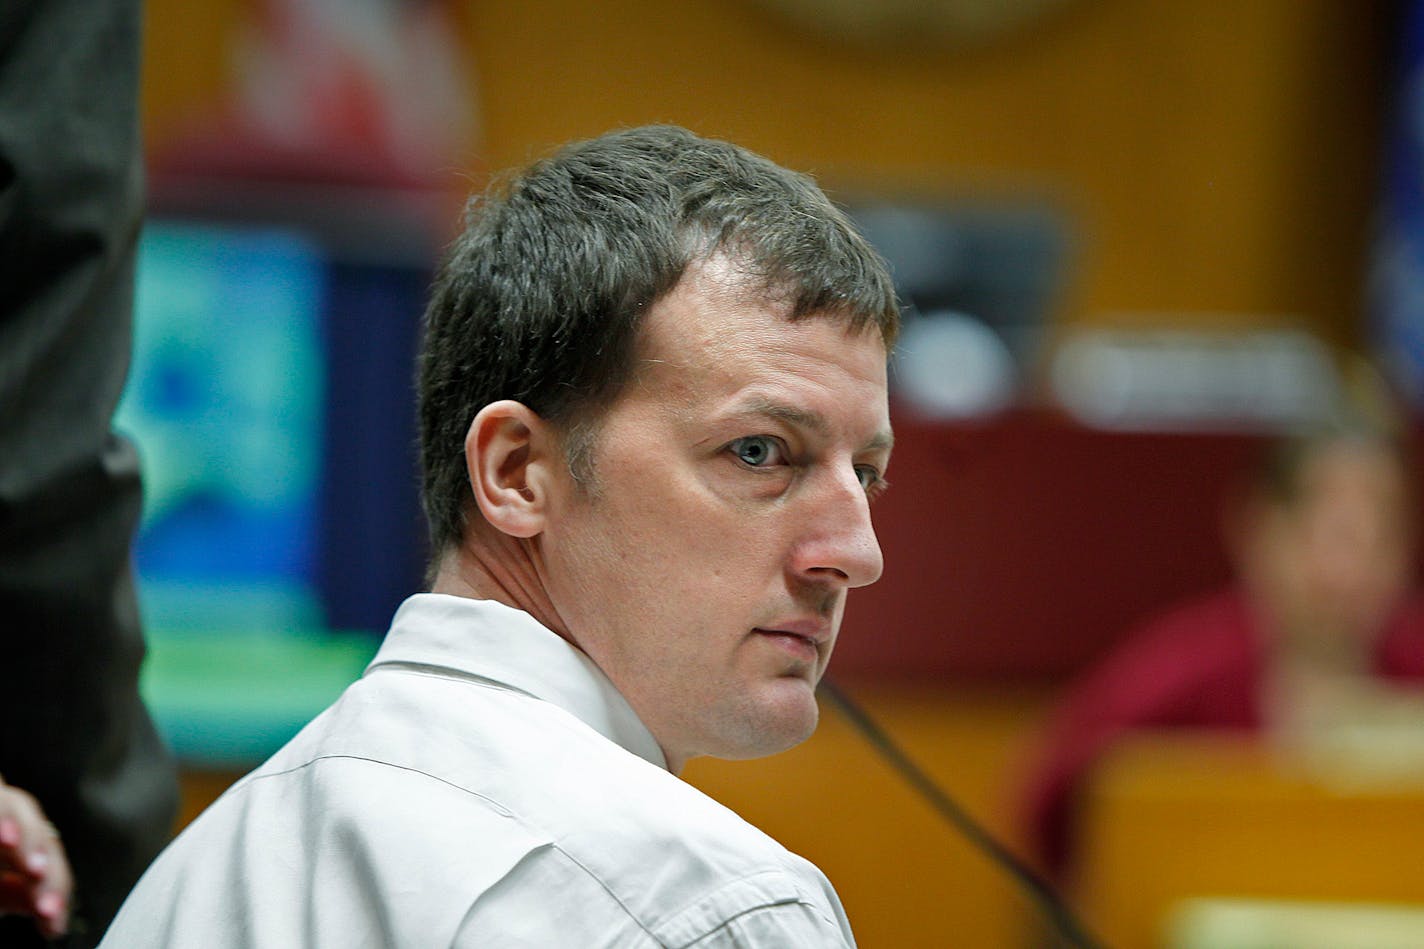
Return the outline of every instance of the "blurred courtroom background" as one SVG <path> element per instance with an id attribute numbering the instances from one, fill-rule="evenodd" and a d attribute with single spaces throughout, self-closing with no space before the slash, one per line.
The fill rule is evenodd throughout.
<path id="1" fill-rule="evenodd" d="M 565 141 L 643 122 L 672 122 L 737 142 L 817 177 L 890 256 L 910 310 L 892 381 L 897 440 L 890 492 L 875 510 L 888 568 L 883 582 L 852 597 L 834 671 L 968 809 L 1013 842 L 1008 796 L 1027 745 L 1061 687 L 1154 611 L 1228 579 L 1219 512 L 1263 436 L 1310 418 L 1339 390 L 1344 351 L 1396 357 L 1367 316 L 1408 5 L 1384 0 L 1018 0 L 902 0 L 877 4 L 830 0 L 148 0 L 144 97 L 152 208 L 140 276 L 138 363 L 122 416 L 145 454 L 150 506 L 138 552 L 151 644 L 145 689 L 185 766 L 188 816 L 356 676 L 399 599 L 419 585 L 423 555 L 412 468 L 410 364 L 426 281 L 468 189 Z M 799 750 L 760 763 L 695 762 L 686 776 L 822 867 L 837 885 L 863 946 L 1031 946 L 1036 928 L 1028 901 L 945 826 L 827 708 L 820 733 Z M 1338 885 L 1281 871 L 1312 847 L 1315 864 L 1349 863 L 1350 839 L 1249 842 L 1280 861 L 1225 855 L 1173 890 L 1132 891 L 1163 866 L 1149 839 L 1160 828 L 1178 857 L 1191 841 L 1137 798 L 1103 838 L 1141 843 L 1136 855 L 1112 850 L 1085 880 L 1089 922 L 1118 946 L 1159 945 L 1184 896 L 1424 903 L 1424 891 L 1376 886 L 1368 872 Z M 1250 763 L 1229 789 L 1202 791 L 1208 809 L 1228 794 L 1330 809 L 1335 796 Z M 1424 809 L 1402 805 L 1381 839 L 1417 832 Z M 1153 755 L 1125 784 L 1175 780 Z M 1216 750 L 1182 767 L 1217 771 Z M 1424 789 L 1389 791 L 1417 805 Z"/>

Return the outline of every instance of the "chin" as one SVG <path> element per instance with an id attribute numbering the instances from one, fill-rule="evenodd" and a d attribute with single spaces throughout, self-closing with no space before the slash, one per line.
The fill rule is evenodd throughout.
<path id="1" fill-rule="evenodd" d="M 803 679 L 778 680 L 773 689 L 743 711 L 740 727 L 728 730 L 735 733 L 727 736 L 726 750 L 716 757 L 738 760 L 764 757 L 788 750 L 810 738 L 816 729 L 819 717 L 819 707 L 815 699 L 813 687 Z"/>

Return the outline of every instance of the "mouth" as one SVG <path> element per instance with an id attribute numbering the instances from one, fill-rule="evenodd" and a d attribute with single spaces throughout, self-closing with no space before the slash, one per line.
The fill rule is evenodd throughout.
<path id="1" fill-rule="evenodd" d="M 809 663 L 819 662 L 824 644 L 829 642 L 829 632 L 813 632 L 792 628 L 766 628 L 759 627 L 752 629 L 754 633 L 770 642 L 783 652 L 798 660 Z"/>

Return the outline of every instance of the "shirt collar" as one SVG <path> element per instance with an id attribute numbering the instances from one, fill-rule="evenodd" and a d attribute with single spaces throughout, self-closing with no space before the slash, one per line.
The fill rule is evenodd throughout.
<path id="1" fill-rule="evenodd" d="M 666 770 L 667 763 L 658 743 L 614 685 L 588 656 L 524 612 L 497 602 L 428 592 L 411 596 L 397 610 L 390 630 L 367 671 L 388 663 L 409 663 L 449 669 L 528 694 L 562 708 L 625 749 Z"/>

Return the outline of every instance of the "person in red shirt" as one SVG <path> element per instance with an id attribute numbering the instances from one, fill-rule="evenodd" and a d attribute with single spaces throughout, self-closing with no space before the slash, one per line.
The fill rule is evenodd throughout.
<path id="1" fill-rule="evenodd" d="M 1229 520 L 1228 541 L 1238 575 L 1233 586 L 1174 608 L 1148 622 L 1068 690 L 1050 720 L 1021 792 L 1020 816 L 1031 850 L 1051 874 L 1063 880 L 1071 871 L 1076 802 L 1088 773 L 1105 750 L 1127 730 L 1186 728 L 1300 734 L 1381 689 L 1380 681 L 1424 681 L 1424 598 L 1409 589 L 1413 566 L 1413 500 L 1402 443 L 1381 430 L 1353 423 L 1283 440 L 1269 450 L 1252 489 Z"/>

